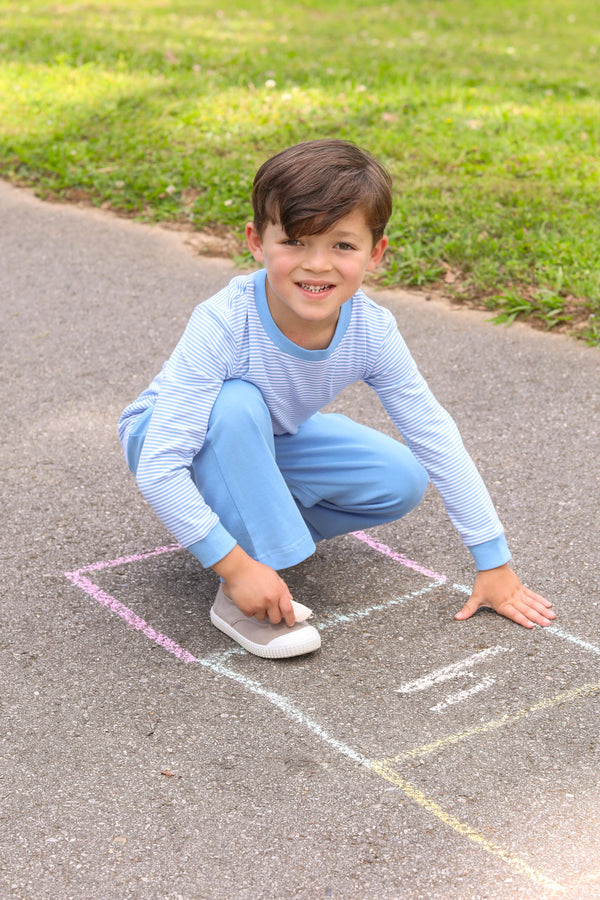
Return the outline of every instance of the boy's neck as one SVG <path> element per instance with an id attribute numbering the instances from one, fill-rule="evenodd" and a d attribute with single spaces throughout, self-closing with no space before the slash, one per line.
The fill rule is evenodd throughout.
<path id="1" fill-rule="evenodd" d="M 328 348 L 335 334 L 339 317 L 339 311 L 338 309 L 336 321 L 320 327 L 311 326 L 300 330 L 295 327 L 284 327 L 272 316 L 275 323 L 283 335 L 293 343 L 302 348 L 308 350 L 323 350 Z"/>
<path id="2" fill-rule="evenodd" d="M 323 350 L 328 348 L 334 337 L 339 319 L 340 309 L 336 309 L 333 315 L 322 321 L 311 321 L 303 320 L 277 301 L 273 296 L 271 287 L 267 277 L 265 285 L 267 304 L 273 321 L 279 330 L 289 341 L 306 350 Z"/>

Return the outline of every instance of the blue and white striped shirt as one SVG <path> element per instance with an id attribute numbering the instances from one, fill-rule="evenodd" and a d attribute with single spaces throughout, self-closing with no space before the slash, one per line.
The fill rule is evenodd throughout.
<path id="1" fill-rule="evenodd" d="M 137 477 L 141 492 L 176 539 L 201 559 L 202 543 L 219 523 L 217 514 L 208 507 L 190 477 L 189 467 L 204 443 L 210 413 L 224 380 L 241 379 L 254 384 L 260 391 L 271 414 L 274 434 L 295 433 L 301 423 L 332 401 L 342 389 L 360 379 L 373 388 L 411 451 L 426 469 L 465 545 L 471 550 L 478 568 L 492 568 L 510 559 L 500 521 L 477 469 L 465 449 L 454 421 L 433 396 L 404 343 L 391 312 L 368 298 L 361 290 L 342 306 L 332 343 L 324 350 L 305 350 L 287 339 L 273 322 L 266 299 L 264 268 L 252 275 L 234 277 L 228 286 L 196 308 L 175 350 L 148 388 L 124 410 L 119 422 L 119 437 L 126 450 L 128 436 L 138 417 L 150 408 L 154 409 L 138 465 Z"/>

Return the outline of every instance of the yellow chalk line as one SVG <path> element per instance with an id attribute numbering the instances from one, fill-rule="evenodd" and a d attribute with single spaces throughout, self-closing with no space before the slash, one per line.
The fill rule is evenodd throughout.
<path id="1" fill-rule="evenodd" d="M 554 892 L 564 890 L 561 886 L 514 855 L 504 848 L 486 838 L 470 826 L 454 817 L 422 791 L 404 779 L 384 761 L 370 760 L 362 754 L 331 735 L 318 723 L 305 714 L 294 702 L 241 673 L 227 667 L 224 662 L 212 657 L 196 660 L 200 664 L 223 676 L 236 682 L 255 694 L 261 696 L 276 706 L 283 714 L 305 727 L 338 752 L 382 778 L 404 793 L 408 798 L 462 836 L 472 841 L 488 852 L 499 858 L 519 873 L 525 875 L 535 883 L 543 886 Z"/>
<path id="2" fill-rule="evenodd" d="M 469 825 L 461 821 L 449 813 L 423 792 L 407 781 L 383 762 L 371 761 L 370 767 L 383 778 L 398 788 L 414 802 L 453 830 L 477 844 L 483 849 L 498 857 L 520 874 L 524 875 L 537 884 L 554 892 L 563 891 L 564 887 L 554 881 L 502 847 L 486 838 Z"/>
<path id="3" fill-rule="evenodd" d="M 536 883 L 554 892 L 564 892 L 572 889 L 557 883 L 499 845 L 486 838 L 466 823 L 462 822 L 445 810 L 423 792 L 400 776 L 390 765 L 400 761 L 421 757 L 462 741 L 512 724 L 531 715 L 600 691 L 600 682 L 583 684 L 579 687 L 543 700 L 526 709 L 518 710 L 459 733 L 435 741 L 388 759 L 371 760 L 370 767 L 383 778 L 398 788 L 416 803 L 436 817 L 446 825 L 501 859 L 516 871 L 527 876 Z"/>
<path id="4" fill-rule="evenodd" d="M 382 765 L 387 766 L 401 761 L 421 757 L 463 741 L 509 725 L 529 716 L 549 709 L 557 705 L 571 701 L 600 691 L 600 682 L 585 684 L 579 687 L 559 694 L 541 701 L 528 708 L 521 709 L 458 733 L 453 734 L 405 752 L 401 753 L 396 756 L 383 759 L 377 762 Z"/>

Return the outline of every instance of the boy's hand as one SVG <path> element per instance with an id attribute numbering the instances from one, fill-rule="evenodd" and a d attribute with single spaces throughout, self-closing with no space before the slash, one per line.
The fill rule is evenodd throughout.
<path id="1" fill-rule="evenodd" d="M 493 569 L 479 571 L 476 576 L 471 596 L 463 608 L 455 615 L 455 619 L 460 620 L 469 618 L 482 606 L 490 607 L 500 614 L 527 628 L 532 628 L 536 625 L 547 626 L 556 617 L 551 608 L 551 603 L 543 597 L 524 587 L 509 565 L 505 565 Z"/>
<path id="2" fill-rule="evenodd" d="M 229 554 L 212 567 L 224 581 L 222 587 L 225 593 L 246 616 L 253 616 L 263 621 L 267 616 L 272 624 L 278 624 L 283 618 L 288 626 L 292 626 L 296 621 L 291 602 L 292 596 L 286 584 L 274 569 L 253 559 L 237 544 Z"/>

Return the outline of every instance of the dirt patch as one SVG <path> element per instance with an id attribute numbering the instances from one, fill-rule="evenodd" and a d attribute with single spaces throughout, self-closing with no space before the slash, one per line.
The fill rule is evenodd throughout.
<path id="1" fill-rule="evenodd" d="M 444 265 L 444 277 L 438 282 L 423 287 L 385 284 L 385 261 L 380 270 L 367 274 L 364 282 L 366 287 L 383 290 L 403 290 L 427 300 L 434 299 L 455 307 L 464 307 L 485 312 L 493 319 L 502 312 L 502 306 L 489 306 L 487 294 L 474 290 L 459 270 Z M 244 253 L 246 245 L 240 234 L 230 227 L 219 225 L 213 225 L 198 229 L 189 220 L 184 220 L 154 223 L 148 220 L 145 224 L 181 234 L 182 241 L 195 253 L 208 258 L 235 259 Z M 535 309 L 536 288 L 530 285 L 512 284 L 506 286 L 505 291 L 510 290 L 533 304 L 530 314 L 519 314 L 518 320 L 539 331 L 547 331 L 581 337 L 589 330 L 593 319 L 588 302 L 584 299 L 569 295 L 565 297 L 560 312 L 560 320 L 553 324 Z M 131 220 L 139 218 L 139 214 L 119 209 L 107 202 L 98 205 L 92 193 L 80 188 L 70 188 L 58 194 L 50 191 L 37 189 L 29 183 L 21 182 L 17 179 L 11 182 L 16 186 L 30 191 L 48 202 L 65 203 L 104 212 L 110 215 Z M 184 199 L 184 206 L 192 206 L 197 196 L 195 189 L 188 189 Z"/>
<path id="2" fill-rule="evenodd" d="M 231 259 L 241 254 L 245 248 L 245 244 L 234 230 L 226 226 L 215 225 L 197 229 L 188 221 L 151 222 L 149 217 L 146 224 L 166 230 L 180 232 L 185 243 L 191 247 L 193 251 L 202 256 Z M 108 202 L 98 203 L 92 192 L 82 188 L 70 188 L 59 193 L 37 189 L 28 182 L 12 181 L 15 186 L 29 191 L 46 202 L 63 203 L 102 212 L 121 218 L 132 220 L 138 219 L 140 214 L 121 209 Z M 186 189 L 183 195 L 184 205 L 191 206 L 199 193 L 193 189 Z"/>
<path id="3" fill-rule="evenodd" d="M 162 223 L 158 226 L 167 230 L 181 232 L 185 243 L 196 253 L 203 256 L 225 258 L 230 259 L 239 255 L 245 250 L 245 245 L 233 229 L 216 225 L 196 230 L 190 223 Z"/>

